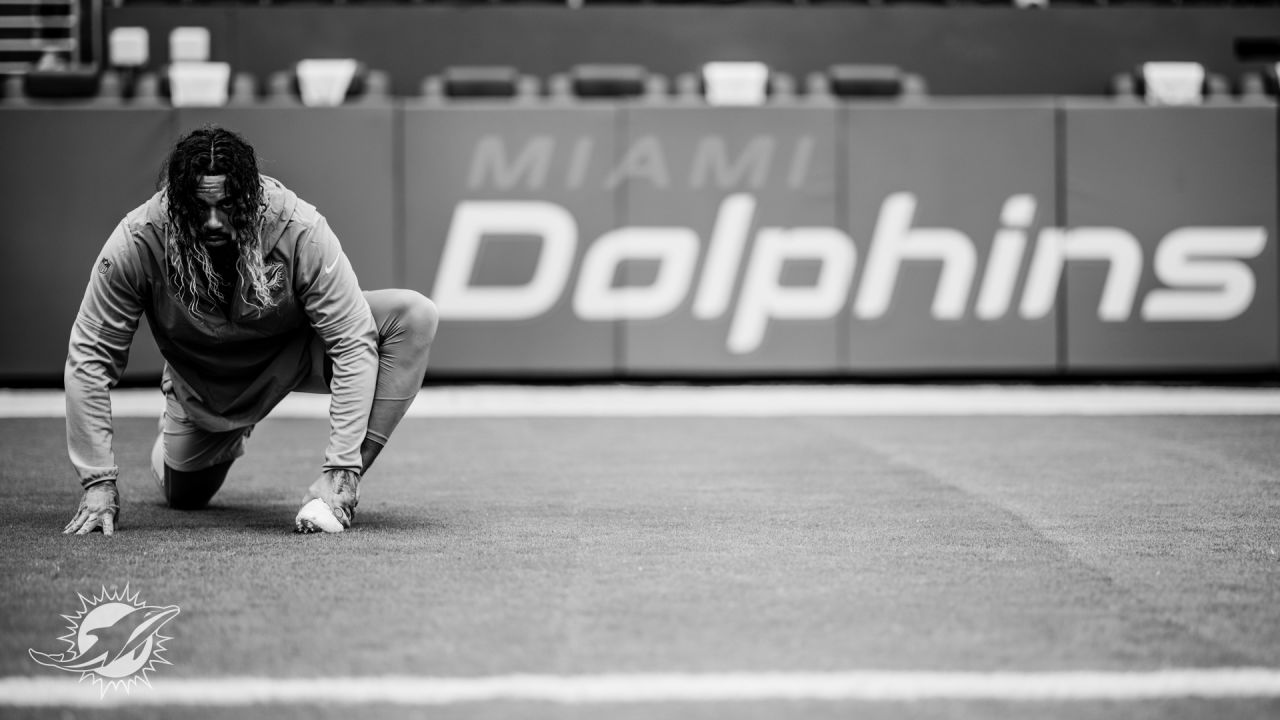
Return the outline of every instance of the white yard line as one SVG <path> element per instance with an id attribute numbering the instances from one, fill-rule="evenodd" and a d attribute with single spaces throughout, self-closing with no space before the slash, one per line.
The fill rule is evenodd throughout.
<path id="1" fill-rule="evenodd" d="M 1055 415 L 1280 415 L 1280 388 L 1135 387 L 1131 386 L 910 386 L 788 385 L 691 387 L 673 386 L 501 386 L 433 387 L 422 390 L 408 417 L 609 417 L 700 416 L 743 417 L 830 416 Z M 62 391 L 38 390 L 0 390 L 0 418 L 61 417 L 66 413 Z M 113 392 L 113 412 L 116 417 L 159 417 L 163 402 L 158 390 L 128 390 Z M 293 393 L 271 415 L 280 418 L 314 418 L 328 416 L 328 396 Z"/>
<path id="2" fill-rule="evenodd" d="M 743 701 L 842 701 L 895 702 L 933 700 L 1044 702 L 1081 701 L 1133 701 L 1199 698 L 1280 698 L 1280 670 L 1260 668 L 1224 668 L 1220 669 L 1170 669 L 1146 672 L 880 672 L 876 671 L 785 673 L 543 675 L 513 675 L 482 677 L 425 677 L 397 676 L 275 679 L 248 677 L 197 679 L 152 677 L 150 687 L 139 685 L 126 692 L 112 689 L 103 694 L 89 682 L 80 683 L 73 677 L 0 677 L 0 707 L 97 707 L 117 705 L 248 706 L 268 704 L 313 705 L 385 703 L 412 706 L 434 706 L 497 701 L 528 701 L 575 704 Z"/>

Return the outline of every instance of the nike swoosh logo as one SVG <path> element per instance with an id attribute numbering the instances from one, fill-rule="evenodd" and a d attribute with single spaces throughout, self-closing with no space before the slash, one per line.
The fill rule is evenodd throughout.
<path id="1" fill-rule="evenodd" d="M 340 258 L 340 256 L 334 259 L 328 266 L 323 268 L 323 272 L 326 274 L 330 273 L 337 263 Z"/>

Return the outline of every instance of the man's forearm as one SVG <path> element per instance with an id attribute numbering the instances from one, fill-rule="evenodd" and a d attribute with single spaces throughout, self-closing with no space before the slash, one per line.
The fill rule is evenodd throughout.
<path id="1" fill-rule="evenodd" d="M 360 473 L 362 469 L 360 448 L 367 431 L 368 418 L 377 383 L 378 361 L 375 338 L 363 333 L 343 339 L 332 349 L 333 375 L 331 383 L 330 422 L 330 435 L 324 463 L 324 470 L 346 469 Z"/>
<path id="2" fill-rule="evenodd" d="M 111 403 L 109 389 L 112 384 L 101 364 L 77 362 L 69 359 L 64 375 L 66 411 L 66 423 L 68 454 L 82 486 L 88 487 L 104 481 L 117 479 L 119 473 L 112 448 L 113 436 Z"/>

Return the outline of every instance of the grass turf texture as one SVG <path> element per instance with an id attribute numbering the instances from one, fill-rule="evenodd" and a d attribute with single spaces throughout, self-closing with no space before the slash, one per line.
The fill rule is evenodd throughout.
<path id="1" fill-rule="evenodd" d="M 165 509 L 145 468 L 155 422 L 119 419 L 116 442 L 125 503 L 116 537 L 59 535 L 77 503 L 60 420 L 0 420 L 0 545 L 0 675 L 44 675 L 25 650 L 61 651 L 66 615 L 80 608 L 76 596 L 127 583 L 148 602 L 181 606 L 156 683 L 167 677 L 378 675 L 819 670 L 1144 670 L 1165 667 L 1280 666 L 1280 418 L 988 418 L 578 419 L 407 420 L 366 480 L 355 528 L 338 536 L 292 535 L 292 517 L 319 464 L 328 426 L 324 420 L 267 420 L 208 511 L 189 513 Z M 1280 715 L 1278 702 L 1183 702 L 1065 706 L 915 703 L 907 717 L 1060 716 L 1192 717 Z M 553 717 L 720 717 L 713 706 L 567 708 L 498 704 L 430 710 L 432 717 L 544 716 Z M 720 706 L 735 717 L 838 716 L 837 708 L 872 717 L 897 717 L 904 706 L 763 703 Z M 162 708 L 106 715 L 164 717 Z M 244 715 L 242 708 L 202 713 L 212 718 Z M 265 715 L 287 717 L 298 708 L 266 708 Z M 61 717 L 60 711 L 21 711 L 33 717 Z"/>

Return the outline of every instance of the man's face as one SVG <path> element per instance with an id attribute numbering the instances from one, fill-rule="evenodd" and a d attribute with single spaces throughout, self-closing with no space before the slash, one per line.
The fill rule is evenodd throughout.
<path id="1" fill-rule="evenodd" d="M 208 247 L 217 247 L 225 245 L 233 239 L 233 231 L 230 221 L 230 213 L 232 204 L 225 191 L 225 175 L 206 175 L 198 178 L 196 197 L 204 204 L 204 221 L 200 229 L 200 240 Z"/>

